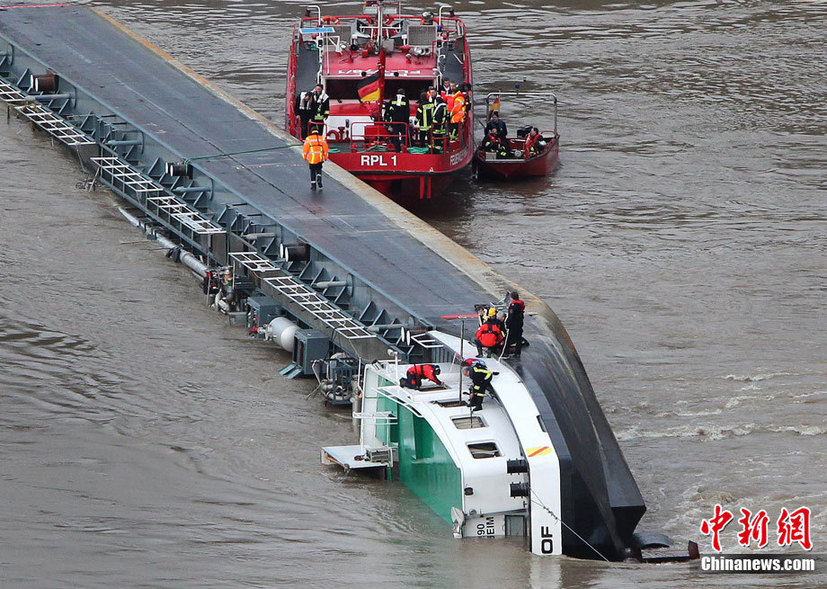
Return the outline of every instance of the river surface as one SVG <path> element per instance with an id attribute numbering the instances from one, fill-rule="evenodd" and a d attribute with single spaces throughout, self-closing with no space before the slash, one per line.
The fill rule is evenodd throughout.
<path id="1" fill-rule="evenodd" d="M 738 516 L 740 506 L 770 513 L 770 549 L 775 546 L 775 520 L 782 508 L 810 507 L 814 552 L 827 552 L 827 312 L 827 4 L 820 1 L 655 1 L 643 3 L 580 1 L 497 3 L 489 0 L 454 3 L 472 34 L 476 95 L 513 88 L 560 97 L 561 166 L 552 178 L 511 185 L 476 183 L 469 175 L 439 199 L 414 211 L 507 276 L 545 298 L 567 326 L 649 507 L 640 527 L 712 548 L 698 526 L 718 502 Z M 319 464 L 319 446 L 355 441 L 349 416 L 307 397 L 313 384 L 278 377 L 289 357 L 249 338 L 203 305 L 198 284 L 121 218 L 111 194 L 81 190 L 78 163 L 20 121 L 0 122 L 0 404 L 0 584 L 4 587 L 606 587 L 824 587 L 825 575 L 743 576 L 699 574 L 686 564 L 638 565 L 533 557 L 516 541 L 454 541 L 447 526 L 401 485 L 345 475 Z M 287 39 L 303 4 L 284 1 L 165 1 L 91 2 L 277 123 L 283 123 Z M 512 130 L 524 121 L 549 129 L 554 123 L 547 101 L 523 96 L 501 109 Z M 721 534 L 726 552 L 737 550 L 735 522 Z"/>

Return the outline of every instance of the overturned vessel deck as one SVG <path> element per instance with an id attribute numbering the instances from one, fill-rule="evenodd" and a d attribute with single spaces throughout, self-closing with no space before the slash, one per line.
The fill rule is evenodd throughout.
<path id="1" fill-rule="evenodd" d="M 278 302 L 286 314 L 328 338 L 332 348 L 367 363 L 386 355 L 389 348 L 410 362 L 440 360 L 414 334 L 435 330 L 459 336 L 459 324 L 442 316 L 468 313 L 476 305 L 500 298 L 512 285 L 461 247 L 335 165 L 326 166 L 324 191 L 311 192 L 298 142 L 106 16 L 86 8 L 63 5 L 0 8 L 0 97 L 27 119 L 77 152 L 103 182 L 210 268 L 231 267 L 239 274 L 233 279 Z M 544 302 L 523 292 L 528 312 L 524 334 L 531 343 L 519 360 L 508 361 L 529 392 L 538 411 L 538 421 L 551 440 L 559 462 L 562 530 L 562 553 L 594 558 L 594 547 L 609 558 L 624 558 L 645 505 L 572 343 L 556 316 Z M 185 173 L 174 173 L 167 164 L 183 164 Z"/>

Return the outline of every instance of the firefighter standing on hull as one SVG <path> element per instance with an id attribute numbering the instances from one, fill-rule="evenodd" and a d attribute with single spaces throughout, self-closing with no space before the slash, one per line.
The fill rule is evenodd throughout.
<path id="1" fill-rule="evenodd" d="M 400 378 L 400 386 L 417 390 L 421 389 L 423 377 L 440 386 L 444 386 L 444 383 L 437 377 L 440 373 L 440 367 L 435 364 L 417 364 L 412 366 L 407 370 L 406 377 Z"/>
<path id="2" fill-rule="evenodd" d="M 505 349 L 506 353 L 511 354 L 518 358 L 520 358 L 523 338 L 523 325 L 524 321 L 525 303 L 519 297 L 519 293 L 515 290 L 510 293 L 511 301 L 508 308 L 508 313 L 505 321 L 505 325 L 507 330 L 507 338 L 505 344 Z"/>
<path id="3" fill-rule="evenodd" d="M 491 383 L 494 373 L 486 367 L 482 361 L 466 360 L 462 369 L 463 375 L 470 378 L 471 384 L 469 391 L 470 398 L 469 405 L 473 411 L 481 411 L 484 398 L 487 391 L 494 393 Z"/>
<path id="4" fill-rule="evenodd" d="M 303 145 L 303 158 L 308 162 L 310 171 L 311 183 L 311 189 L 322 188 L 322 169 L 323 163 L 329 158 L 329 147 L 325 138 L 321 135 L 316 127 L 313 127 Z"/>

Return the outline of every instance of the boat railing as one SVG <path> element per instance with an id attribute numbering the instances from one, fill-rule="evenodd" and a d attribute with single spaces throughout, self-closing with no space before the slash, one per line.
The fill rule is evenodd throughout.
<path id="1" fill-rule="evenodd" d="M 485 109 L 486 117 L 480 121 L 485 125 L 492 110 L 492 106 L 502 97 L 525 98 L 532 100 L 541 100 L 546 101 L 551 104 L 553 117 L 553 131 L 543 131 L 543 133 L 552 132 L 554 137 L 558 136 L 557 128 L 558 128 L 557 122 L 558 102 L 556 95 L 550 92 L 523 92 L 515 91 L 503 92 L 498 91 L 488 93 L 485 99 Z M 537 107 L 532 107 L 531 112 L 537 112 Z"/>

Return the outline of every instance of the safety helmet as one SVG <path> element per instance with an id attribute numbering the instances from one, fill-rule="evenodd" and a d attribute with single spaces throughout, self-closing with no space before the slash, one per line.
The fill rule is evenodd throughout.
<path id="1" fill-rule="evenodd" d="M 310 131 L 310 134 L 319 134 L 319 130 L 317 128 L 313 127 Z"/>
<path id="2" fill-rule="evenodd" d="M 399 95 L 404 95 L 406 94 L 404 89 L 402 88 L 398 88 L 396 94 Z"/>
<path id="3" fill-rule="evenodd" d="M 484 368 L 486 365 L 484 361 L 478 358 L 466 358 L 462 363 L 462 367 L 469 368 L 475 366 Z"/>
<path id="4" fill-rule="evenodd" d="M 497 312 L 496 308 L 492 307 L 488 310 L 488 315 L 489 317 L 493 317 L 497 315 Z"/>
<path id="5" fill-rule="evenodd" d="M 439 366 L 437 365 L 432 365 L 434 366 L 433 371 L 434 374 L 436 375 L 440 374 L 441 370 Z"/>

